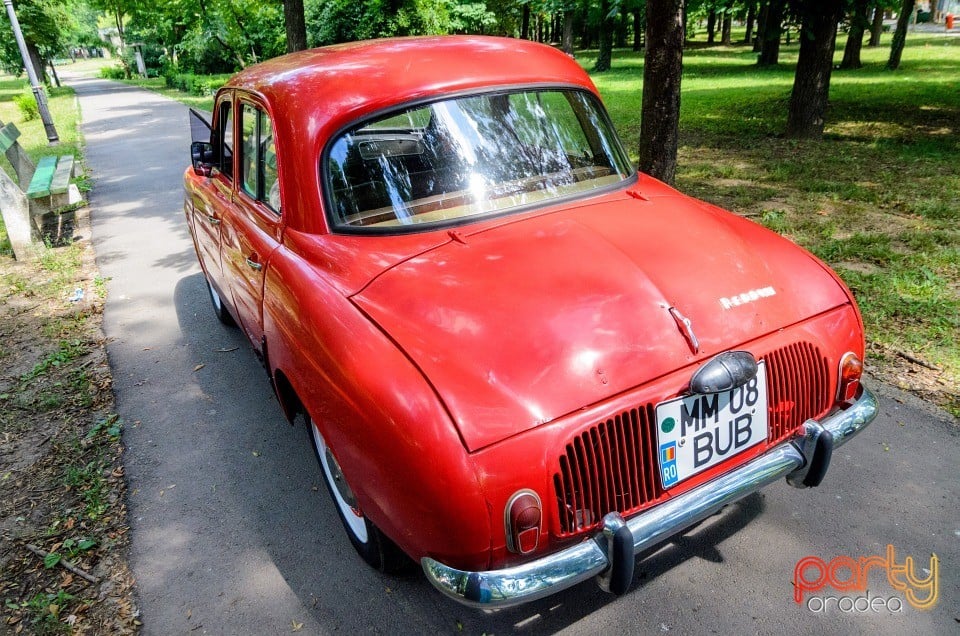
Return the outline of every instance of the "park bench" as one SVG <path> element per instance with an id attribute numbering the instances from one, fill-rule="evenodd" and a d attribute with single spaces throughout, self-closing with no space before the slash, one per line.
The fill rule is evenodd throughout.
<path id="1" fill-rule="evenodd" d="M 0 123 L 0 147 L 14 168 L 19 183 L 15 183 L 4 171 L 0 170 L 0 206 L 7 232 L 17 259 L 29 258 L 31 243 L 52 233 L 58 238 L 62 236 L 63 220 L 56 212 L 59 208 L 82 201 L 79 190 L 69 182 L 73 176 L 75 163 L 72 155 L 45 156 L 35 165 L 18 143 L 20 132 L 13 123 Z M 51 222 L 57 227 L 51 228 Z"/>

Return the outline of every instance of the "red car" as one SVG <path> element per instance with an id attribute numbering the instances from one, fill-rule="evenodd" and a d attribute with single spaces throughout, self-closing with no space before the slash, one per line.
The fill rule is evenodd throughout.
<path id="1" fill-rule="evenodd" d="M 591 81 L 575 60 L 551 48 L 525 41 L 481 37 L 440 37 L 361 42 L 291 54 L 243 70 L 218 91 L 211 126 L 194 120 L 193 166 L 185 172 L 185 212 L 218 318 L 241 327 L 262 359 L 287 418 L 304 420 L 333 500 L 351 542 L 369 564 L 388 571 L 418 561 L 434 586 L 458 601 L 487 608 L 523 603 L 596 576 L 604 588 L 620 594 L 630 585 L 636 554 L 782 476 L 798 488 L 820 484 L 835 449 L 875 417 L 877 400 L 860 382 L 864 349 L 863 324 L 850 291 L 821 261 L 773 232 L 634 171 Z"/>

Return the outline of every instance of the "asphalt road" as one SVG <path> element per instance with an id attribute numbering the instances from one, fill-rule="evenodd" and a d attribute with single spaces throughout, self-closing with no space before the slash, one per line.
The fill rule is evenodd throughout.
<path id="1" fill-rule="evenodd" d="M 634 587 L 622 598 L 608 596 L 589 583 L 524 607 L 487 614 L 464 608 L 438 595 L 421 575 L 392 579 L 369 570 L 353 552 L 320 479 L 305 432 L 286 424 L 269 390 L 265 375 L 238 330 L 224 329 L 213 316 L 183 217 L 181 175 L 188 162 L 189 129 L 186 108 L 152 93 L 101 80 L 71 78 L 83 110 L 87 163 L 96 185 L 91 197 L 94 242 L 102 275 L 110 278 L 104 321 L 119 413 L 123 416 L 132 540 L 130 555 L 146 634 L 322 634 L 339 632 L 460 633 L 822 633 L 960 634 L 960 438 L 957 423 L 883 395 L 880 416 L 868 430 L 839 450 L 823 486 L 800 492 L 781 482 L 729 508 L 688 533 L 650 551 L 637 565 Z M 877 568 L 868 573 L 869 593 L 890 605 L 865 611 L 817 610 L 822 603 L 795 604 L 792 583 L 795 565 L 802 557 L 885 556 L 887 544 L 894 546 L 897 563 L 912 555 L 918 577 L 934 552 L 939 559 L 939 602 L 926 612 L 889 599 L 903 597 Z M 862 596 L 826 588 L 814 596 Z"/>

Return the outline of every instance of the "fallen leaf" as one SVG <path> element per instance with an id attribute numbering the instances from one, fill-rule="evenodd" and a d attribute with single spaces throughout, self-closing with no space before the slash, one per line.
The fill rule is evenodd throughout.
<path id="1" fill-rule="evenodd" d="M 261 452 L 260 451 L 254 450 L 252 453 L 254 457 L 259 457 L 261 456 Z"/>
<path id="2" fill-rule="evenodd" d="M 203 363 L 196 365 L 193 370 L 195 372 L 205 367 L 205 364 Z"/>
<path id="3" fill-rule="evenodd" d="M 292 620 L 291 623 L 292 629 L 291 631 L 295 632 L 299 631 L 303 628 L 304 624 L 303 622 L 299 623 L 295 621 Z"/>

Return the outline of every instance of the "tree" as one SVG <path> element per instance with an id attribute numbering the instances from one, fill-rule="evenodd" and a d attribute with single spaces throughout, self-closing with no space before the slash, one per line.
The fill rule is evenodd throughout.
<path id="1" fill-rule="evenodd" d="M 842 16 L 843 0 L 797 0 L 796 7 L 801 18 L 800 49 L 793 88 L 789 104 L 786 135 L 800 138 L 820 138 L 823 133 L 838 22 Z"/>
<path id="2" fill-rule="evenodd" d="M 17 15 L 31 62 L 38 78 L 45 82 L 47 77 L 44 71 L 48 61 L 65 47 L 65 35 L 69 32 L 71 25 L 69 14 L 64 0 L 19 0 L 15 6 Z M 23 61 L 16 43 L 6 10 L 3 14 L 0 39 L 0 65 L 9 72 L 18 75 L 23 71 Z"/>
<path id="3" fill-rule="evenodd" d="M 685 27 L 683 19 L 684 0 L 647 0 L 646 49 L 645 55 L 639 152 L 639 169 L 668 183 L 673 183 L 676 171 L 683 47 L 685 38 Z"/>
<path id="4" fill-rule="evenodd" d="M 844 69 L 857 69 L 862 67 L 861 54 L 862 43 L 865 30 L 869 24 L 867 17 L 868 4 L 870 0 L 854 0 L 854 9 L 851 19 L 850 27 L 846 44 L 844 48 L 844 56 L 839 68 Z"/>
<path id="5" fill-rule="evenodd" d="M 750 45 L 753 41 L 753 36 L 757 13 L 757 0 L 747 0 L 747 12 L 745 24 L 745 34 L 743 42 Z"/>
<path id="6" fill-rule="evenodd" d="M 134 14 L 137 7 L 137 0 L 89 0 L 90 6 L 103 11 L 112 19 L 118 31 L 118 35 L 121 42 L 121 46 L 125 46 L 125 17 Z"/>
<path id="7" fill-rule="evenodd" d="M 732 44 L 731 37 L 733 4 L 732 0 L 728 0 L 723 7 L 721 33 L 721 44 L 728 46 Z"/>
<path id="8" fill-rule="evenodd" d="M 769 0 L 766 7 L 760 37 L 760 50 L 758 61 L 758 66 L 776 66 L 779 62 L 779 55 L 782 26 L 786 4 L 786 0 Z"/>
<path id="9" fill-rule="evenodd" d="M 600 13 L 601 19 L 599 35 L 599 47 L 598 56 L 593 70 L 596 72 L 601 72 L 609 70 L 611 66 L 612 51 L 615 26 L 614 18 L 616 14 L 616 7 L 611 9 L 609 0 L 600 0 Z"/>
<path id="10" fill-rule="evenodd" d="M 904 0 L 898 17 L 897 26 L 893 38 L 890 55 L 887 65 L 887 69 L 895 70 L 899 67 L 905 43 L 908 27 L 911 20 L 915 5 L 915 0 Z"/>
<path id="11" fill-rule="evenodd" d="M 870 32 L 871 33 L 868 45 L 870 47 L 875 47 L 879 46 L 881 36 L 883 29 L 883 20 L 885 8 L 879 1 L 874 11 Z"/>
<path id="12" fill-rule="evenodd" d="M 303 0 L 283 0 L 284 10 L 284 18 L 286 34 L 286 51 L 290 53 L 306 49 L 307 47 L 307 40 L 305 20 L 305 12 Z"/>

